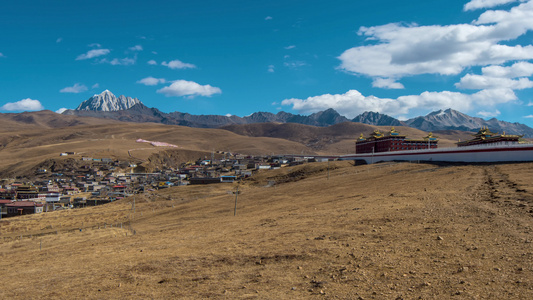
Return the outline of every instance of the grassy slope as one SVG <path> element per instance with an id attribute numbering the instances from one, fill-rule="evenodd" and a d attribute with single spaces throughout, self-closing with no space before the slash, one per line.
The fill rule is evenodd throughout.
<path id="1" fill-rule="evenodd" d="M 152 154 L 163 150 L 146 144 L 141 144 L 134 142 L 139 138 L 176 144 L 182 149 L 191 152 L 198 151 L 201 156 L 212 151 L 226 151 L 250 154 L 348 154 L 354 152 L 354 142 L 361 132 L 367 134 L 376 127 L 358 123 L 347 122 L 324 128 L 295 124 L 276 124 L 270 123 L 227 126 L 226 130 L 218 129 L 204 129 L 148 123 L 128 123 L 96 118 L 68 116 L 60 115 L 50 111 L 41 111 L 18 114 L 0 114 L 0 177 L 14 176 L 18 174 L 24 174 L 46 159 L 55 158 L 62 152 L 75 152 L 94 157 L 112 157 L 120 159 L 128 159 L 130 154 L 139 159 L 146 159 Z M 458 138 L 465 139 L 469 133 L 450 131 L 438 133 L 441 147 L 452 146 Z M 408 127 L 398 127 L 397 130 L 411 138 L 421 138 L 428 133 Z M 383 131 L 388 131 L 389 127 L 377 127 Z"/>
<path id="2" fill-rule="evenodd" d="M 136 197 L 135 215 L 131 209 L 132 198 L 99 207 L 15 218 L 0 221 L 0 255 L 6 263 L 0 273 L 7 278 L 0 293 L 1 298 L 206 298 L 318 298 L 324 296 L 346 298 L 448 298 L 455 295 L 466 298 L 527 299 L 533 297 L 533 255 L 531 248 L 533 189 L 530 170 L 533 164 L 517 164 L 490 166 L 443 166 L 403 163 L 353 167 L 349 162 L 330 163 L 329 177 L 326 163 L 314 164 L 263 172 L 240 186 L 237 215 L 233 216 L 235 186 L 230 184 L 178 187 Z M 272 187 L 265 187 L 269 181 L 279 182 Z"/>
<path id="3" fill-rule="evenodd" d="M 0 173 L 5 174 L 23 173 L 46 159 L 58 157 L 60 152 L 74 152 L 93 157 L 106 157 L 110 156 L 125 159 L 129 157 L 128 150 L 136 149 L 131 154 L 144 160 L 151 154 L 168 148 L 153 147 L 145 143 L 135 143 L 138 138 L 147 140 L 165 142 L 177 145 L 183 150 L 204 151 L 229 151 L 250 154 L 295 153 L 314 153 L 310 149 L 298 143 L 281 139 L 269 138 L 254 138 L 241 136 L 224 130 L 212 129 L 203 129 L 147 123 L 148 124 L 128 123 L 122 122 L 110 125 L 85 125 L 69 127 L 18 130 L 16 133 L 9 131 L 0 132 L 0 136 L 3 146 L 0 150 L 0 159 L 3 163 L 0 167 Z"/>
<path id="4" fill-rule="evenodd" d="M 354 153 L 355 140 L 359 137 L 361 133 L 366 137 L 376 128 L 385 133 L 389 131 L 391 127 L 383 126 L 375 126 L 351 122 L 346 122 L 327 127 L 319 127 L 290 123 L 281 124 L 273 123 L 262 123 L 239 125 L 233 125 L 222 127 L 224 129 L 244 136 L 261 137 L 277 137 L 301 143 L 317 151 L 321 154 L 347 154 Z M 439 147 L 455 147 L 455 143 L 459 139 L 463 140 L 471 137 L 471 133 L 460 131 L 442 131 L 434 134 L 439 137 Z M 415 139 L 421 139 L 429 133 L 417 129 L 401 126 L 396 126 L 395 129 L 408 138 Z"/>

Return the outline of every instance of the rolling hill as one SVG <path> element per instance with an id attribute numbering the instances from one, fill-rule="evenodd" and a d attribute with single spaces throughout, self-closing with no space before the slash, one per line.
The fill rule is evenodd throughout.
<path id="1" fill-rule="evenodd" d="M 0 272 L 6 279 L 0 292 L 0 297 L 8 299 L 65 298 L 112 299 L 120 298 L 313 299 L 336 298 L 344 299 L 401 298 L 461 298 L 530 299 L 533 295 L 533 266 L 531 242 L 533 187 L 531 179 L 531 164 L 461 166 L 400 163 L 354 166 L 349 162 L 316 163 L 262 172 L 240 184 L 236 215 L 234 209 L 236 186 L 231 184 L 177 187 L 135 196 L 101 206 L 18 217 L 0 221 L 0 255 L 7 262 Z"/>
<path id="2" fill-rule="evenodd" d="M 365 136 L 376 128 L 385 132 L 391 129 L 387 126 L 374 126 L 352 122 L 345 122 L 326 127 L 321 127 L 292 123 L 268 123 L 236 124 L 215 129 L 152 123 L 134 123 L 100 118 L 75 116 L 59 114 L 49 111 L 40 111 L 15 114 L 0 114 L 0 159 L 4 162 L 0 167 L 0 177 L 11 177 L 31 174 L 43 161 L 58 157 L 61 152 L 73 152 L 92 157 L 108 157 L 139 162 L 145 160 L 151 155 L 166 149 L 136 143 L 137 139 L 165 142 L 180 146 L 176 151 L 182 151 L 185 157 L 190 158 L 193 153 L 197 153 L 198 158 L 209 156 L 212 151 L 234 152 L 252 155 L 288 154 L 331 155 L 354 153 L 354 141 L 362 132 Z M 459 139 L 463 140 L 469 138 L 470 132 L 455 130 L 434 132 L 440 138 L 439 147 L 451 147 Z M 421 138 L 427 135 L 425 131 L 403 126 L 395 128 L 410 138 Z"/>

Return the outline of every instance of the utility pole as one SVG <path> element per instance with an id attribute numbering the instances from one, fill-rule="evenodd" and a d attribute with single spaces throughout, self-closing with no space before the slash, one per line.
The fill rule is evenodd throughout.
<path id="1" fill-rule="evenodd" d="M 235 195 L 235 201 L 234 212 L 234 216 L 236 216 L 237 205 L 237 201 L 239 192 L 239 187 L 237 184 Z"/>

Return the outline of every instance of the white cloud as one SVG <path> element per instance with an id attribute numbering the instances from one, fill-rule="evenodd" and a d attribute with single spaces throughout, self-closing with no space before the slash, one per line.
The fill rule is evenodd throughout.
<path id="1" fill-rule="evenodd" d="M 480 111 L 476 114 L 484 118 L 492 118 L 497 116 L 501 114 L 502 113 L 498 110 L 493 111 L 495 112 L 485 111 Z"/>
<path id="2" fill-rule="evenodd" d="M 388 78 L 375 78 L 372 83 L 373 88 L 374 87 L 390 89 L 404 89 L 404 88 L 403 84 L 400 83 L 395 81 L 394 79 Z"/>
<path id="3" fill-rule="evenodd" d="M 87 91 L 88 89 L 85 85 L 77 83 L 75 83 L 74 86 L 64 88 L 59 91 L 61 93 L 79 93 Z"/>
<path id="4" fill-rule="evenodd" d="M 136 58 L 125 58 L 119 59 L 115 58 L 112 60 L 108 62 L 112 65 L 123 65 L 125 66 L 130 65 L 134 65 L 136 62 Z M 105 59 L 101 62 L 107 62 Z"/>
<path id="5" fill-rule="evenodd" d="M 457 88 L 468 89 L 482 89 L 505 88 L 516 90 L 524 89 L 533 87 L 533 82 L 526 77 L 533 75 L 533 64 L 526 62 L 518 62 L 509 67 L 497 66 L 490 66 L 482 68 L 482 75 L 478 75 L 468 74 L 461 78 L 460 82 L 455 84 Z"/>
<path id="6" fill-rule="evenodd" d="M 479 9 L 496 7 L 497 6 L 513 2 L 515 2 L 518 0 L 471 0 L 471 1 L 465 4 L 464 6 L 464 10 L 466 11 Z"/>
<path id="7" fill-rule="evenodd" d="M 533 115 L 526 115 L 528 116 L 524 116 L 524 118 L 533 118 Z"/>
<path id="8" fill-rule="evenodd" d="M 286 61 L 288 62 L 284 62 L 284 66 L 292 69 L 296 69 L 307 65 L 307 63 L 303 61 Z"/>
<path id="9" fill-rule="evenodd" d="M 88 45 L 90 47 L 101 48 L 101 44 L 97 43 L 92 43 Z"/>
<path id="10" fill-rule="evenodd" d="M 79 55 L 76 59 L 77 60 L 84 60 L 109 54 L 111 50 L 107 49 L 92 49 L 94 50 L 89 50 L 87 53 Z"/>
<path id="11" fill-rule="evenodd" d="M 275 66 L 273 65 L 269 65 L 267 71 L 270 73 L 274 73 L 275 71 Z"/>
<path id="12" fill-rule="evenodd" d="M 505 77 L 509 78 L 526 77 L 533 75 L 533 64 L 528 62 L 518 62 L 509 67 L 495 66 L 490 66 L 482 68 L 482 74 L 493 77 Z"/>
<path id="13" fill-rule="evenodd" d="M 288 50 L 296 48 L 296 46 L 295 45 L 292 45 L 288 46 L 285 47 L 283 48 Z"/>
<path id="14" fill-rule="evenodd" d="M 66 108 L 61 108 L 55 111 L 55 112 L 59 114 L 61 114 L 65 111 L 69 109 Z"/>
<path id="15" fill-rule="evenodd" d="M 380 98 L 373 96 L 365 96 L 356 90 L 350 90 L 344 94 L 327 94 L 310 97 L 306 99 L 287 99 L 282 101 L 282 105 L 289 106 L 300 113 L 312 113 L 332 108 L 349 118 L 353 118 L 363 112 L 368 111 L 372 111 L 386 114 L 394 116 L 407 116 L 413 109 L 429 111 L 450 108 L 465 112 L 471 110 L 479 105 L 483 107 L 491 106 L 516 100 L 516 96 L 511 89 L 495 89 L 491 90 L 483 90 L 473 94 L 466 94 L 455 92 L 446 91 L 440 92 L 424 92 L 419 95 L 411 95 L 401 96 L 396 99 L 386 98 Z"/>
<path id="16" fill-rule="evenodd" d="M 185 63 L 179 60 L 171 60 L 173 61 L 169 61 L 168 63 L 165 61 L 162 62 L 161 65 L 166 66 L 171 69 L 183 69 L 196 68 L 195 64 Z"/>
<path id="17" fill-rule="evenodd" d="M 508 11 L 487 11 L 471 24 L 420 26 L 413 24 L 408 25 L 400 24 L 388 24 L 380 26 L 359 28 L 358 34 L 367 38 L 369 45 L 361 46 L 348 49 L 338 57 L 341 62 L 339 69 L 355 74 L 367 75 L 371 77 L 394 78 L 399 79 L 406 76 L 421 74 L 457 75 L 466 68 L 474 66 L 499 65 L 510 61 L 525 60 L 533 59 L 533 45 L 513 45 L 509 43 L 533 28 L 533 0 L 514 7 Z"/>
<path id="18" fill-rule="evenodd" d="M 94 89 L 99 88 L 99 83 L 96 83 L 92 85 L 91 88 Z"/>
<path id="19" fill-rule="evenodd" d="M 4 57 L 6 56 L 2 53 L 0 53 L 0 57 Z"/>
<path id="20" fill-rule="evenodd" d="M 270 16 L 268 16 L 264 18 L 266 19 L 264 20 L 270 20 L 274 19 Z"/>
<path id="21" fill-rule="evenodd" d="M 195 82 L 182 80 L 175 81 L 169 86 L 157 90 L 157 93 L 161 93 L 168 97 L 173 96 L 177 97 L 186 96 L 192 97 L 199 96 L 205 96 L 209 97 L 214 94 L 218 94 L 222 93 L 220 88 L 209 85 L 201 85 Z"/>
<path id="22" fill-rule="evenodd" d="M 149 60 L 147 63 L 147 64 L 152 65 L 157 65 L 157 62 L 154 60 Z"/>
<path id="23" fill-rule="evenodd" d="M 155 78 L 150 76 L 137 81 L 137 83 L 143 84 L 149 86 L 153 86 L 162 83 L 166 83 L 166 80 L 163 78 Z"/>
<path id="24" fill-rule="evenodd" d="M 120 58 L 115 58 L 111 60 L 109 60 L 106 58 L 101 59 L 97 62 L 101 63 L 105 63 L 113 65 L 120 65 L 127 66 L 136 64 L 137 57 L 136 56 L 132 58 L 127 58 L 129 57 L 118 59 Z"/>
<path id="25" fill-rule="evenodd" d="M 63 40 L 63 38 L 59 37 L 61 38 L 57 38 L 56 41 L 56 43 L 61 43 Z"/>
<path id="26" fill-rule="evenodd" d="M 140 45 L 136 45 L 132 47 L 127 48 L 131 51 L 142 51 L 143 49 L 144 48 Z"/>
<path id="27" fill-rule="evenodd" d="M 31 98 L 28 98 L 12 103 L 7 103 L 1 107 L 0 106 L 0 110 L 9 111 L 35 111 L 44 109 L 44 108 L 40 102 L 41 101 L 30 99 Z"/>
<path id="28" fill-rule="evenodd" d="M 514 90 L 519 90 L 533 87 L 533 82 L 526 78 L 520 78 L 515 80 L 508 78 L 496 77 L 492 77 L 480 75 L 474 75 L 468 74 L 461 78 L 460 83 L 456 83 L 456 87 L 464 89 L 481 89 L 504 88 L 508 88 Z"/>

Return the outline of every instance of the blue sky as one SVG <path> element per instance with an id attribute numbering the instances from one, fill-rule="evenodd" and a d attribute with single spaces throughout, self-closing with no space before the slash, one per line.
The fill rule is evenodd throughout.
<path id="1" fill-rule="evenodd" d="M 0 1 L 0 112 L 16 112 L 46 109 L 56 111 L 65 108 L 75 108 L 83 101 L 107 89 L 118 95 L 136 97 L 146 105 L 166 112 L 179 111 L 193 114 L 246 115 L 259 111 L 300 113 L 305 115 L 330 108 L 351 119 L 364 111 L 374 111 L 405 119 L 440 109 L 452 108 L 473 116 L 518 122 L 533 126 L 533 1 L 517 0 L 428 0 L 394 1 L 384 0 L 362 1 L 349 0 L 217 1 L 112 1 L 59 1 Z"/>

